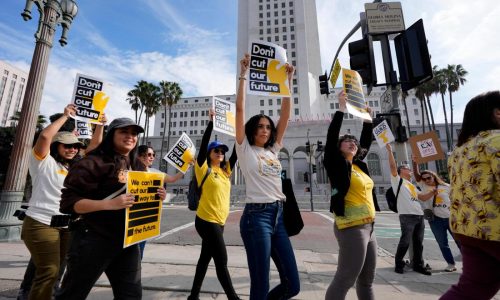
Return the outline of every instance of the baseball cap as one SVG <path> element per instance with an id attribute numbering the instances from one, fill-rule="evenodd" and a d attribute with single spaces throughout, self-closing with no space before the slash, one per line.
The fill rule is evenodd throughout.
<path id="1" fill-rule="evenodd" d="M 221 142 L 216 140 L 216 141 L 211 142 L 208 146 L 207 152 L 208 150 L 208 152 L 212 150 L 212 149 L 219 148 L 223 149 L 226 152 L 228 152 L 229 148 L 224 144 Z"/>
<path id="2" fill-rule="evenodd" d="M 135 123 L 132 119 L 123 117 L 125 118 L 119 118 L 115 119 L 110 123 L 108 127 L 108 131 L 110 131 L 117 128 L 122 128 L 131 126 L 135 127 L 138 133 L 143 133 L 144 131 L 144 129 L 140 126 Z"/>
<path id="3" fill-rule="evenodd" d="M 58 142 L 62 144 L 80 144 L 82 147 L 85 144 L 78 140 L 78 139 L 72 132 L 64 131 L 60 131 L 62 132 L 57 132 L 55 136 L 53 138 L 51 143 Z"/>

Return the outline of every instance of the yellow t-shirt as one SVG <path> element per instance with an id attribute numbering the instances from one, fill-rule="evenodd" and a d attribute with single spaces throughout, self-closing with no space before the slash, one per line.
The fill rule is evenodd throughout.
<path id="1" fill-rule="evenodd" d="M 452 232 L 483 240 L 500 241 L 500 130 L 482 131 L 476 136 L 454 150 L 448 161 L 449 172 L 451 183 L 450 198 L 451 202 L 450 213 L 450 223 Z"/>
<path id="2" fill-rule="evenodd" d="M 205 221 L 224 225 L 229 214 L 231 185 L 230 180 L 231 170 L 228 161 L 226 164 L 227 168 L 225 171 L 218 167 L 212 167 L 210 173 L 204 183 L 202 189 L 202 195 L 201 195 L 197 211 L 197 216 Z M 196 162 L 195 167 L 195 174 L 199 185 L 202 181 L 208 169 L 208 166 L 206 160 L 200 168 Z"/>
<path id="3" fill-rule="evenodd" d="M 374 222 L 375 216 L 375 207 L 374 207 L 372 191 L 374 186 L 373 180 L 356 165 L 352 165 L 350 186 L 348 192 L 345 197 L 345 216 L 336 216 L 335 221 L 339 229 L 341 229 Z"/>

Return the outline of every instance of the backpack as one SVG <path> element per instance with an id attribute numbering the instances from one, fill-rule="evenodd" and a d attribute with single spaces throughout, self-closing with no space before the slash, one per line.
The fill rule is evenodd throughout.
<path id="1" fill-rule="evenodd" d="M 397 192 L 395 195 L 392 187 L 391 187 L 387 190 L 385 195 L 387 203 L 388 203 L 389 209 L 396 213 L 398 213 L 397 206 L 397 198 L 399 194 L 400 190 L 403 180 L 401 177 L 398 186 Z"/>
<path id="2" fill-rule="evenodd" d="M 193 176 L 189 184 L 189 187 L 187 196 L 188 202 L 188 208 L 193 211 L 196 211 L 198 207 L 199 202 L 202 192 L 202 187 L 210 172 L 211 172 L 211 168 L 208 168 L 207 172 L 204 177 L 199 187 L 196 179 L 196 175 L 193 175 Z"/>

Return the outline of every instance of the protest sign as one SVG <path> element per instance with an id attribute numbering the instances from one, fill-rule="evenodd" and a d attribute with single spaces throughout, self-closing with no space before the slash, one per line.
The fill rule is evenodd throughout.
<path id="1" fill-rule="evenodd" d="M 334 64 L 334 68 L 333 68 L 331 73 L 330 76 L 330 82 L 333 88 L 334 87 L 335 87 L 337 81 L 341 70 L 342 69 L 340 63 L 338 59 L 336 59 Z"/>
<path id="2" fill-rule="evenodd" d="M 170 150 L 164 157 L 165 160 L 176 168 L 181 172 L 185 174 L 194 158 L 196 150 L 194 144 L 184 131 L 180 138 Z"/>
<path id="3" fill-rule="evenodd" d="M 77 132 L 77 134 L 76 134 L 79 139 L 91 139 L 92 137 L 92 131 L 90 123 L 83 121 L 75 120 L 75 128 Z"/>
<path id="4" fill-rule="evenodd" d="M 250 53 L 251 57 L 250 60 L 248 84 L 248 94 L 268 96 L 291 96 L 288 80 L 288 76 L 286 72 L 286 63 L 287 61 L 285 49 L 275 44 L 262 41 L 253 41 L 251 44 Z"/>
<path id="5" fill-rule="evenodd" d="M 409 138 L 409 142 L 412 149 L 412 154 L 414 155 L 416 162 L 420 164 L 435 160 L 444 159 L 445 157 L 439 141 L 439 139 L 435 131 L 431 131 L 423 134 L 413 136 Z"/>
<path id="6" fill-rule="evenodd" d="M 164 182 L 164 173 L 143 172 L 135 171 L 127 171 L 127 193 L 135 195 L 135 202 L 133 206 L 126 209 L 125 227 L 124 248 L 142 241 L 158 236 L 160 233 L 160 225 L 162 210 L 162 201 L 157 192 L 158 188 L 162 187 Z"/>
<path id="7" fill-rule="evenodd" d="M 344 90 L 347 96 L 347 111 L 353 115 L 360 118 L 365 119 L 371 120 L 371 116 L 366 109 L 366 103 L 362 86 L 362 80 L 358 72 L 352 70 L 346 69 L 342 69 L 343 73 L 343 82 Z"/>
<path id="8" fill-rule="evenodd" d="M 76 114 L 75 119 L 92 123 L 101 124 L 100 118 L 109 100 L 109 96 L 107 96 L 105 92 L 102 91 L 104 84 L 102 80 L 94 78 L 90 76 L 79 74 L 77 74 L 72 98 L 72 102 L 76 107 Z"/>
<path id="9" fill-rule="evenodd" d="M 214 130 L 227 134 L 231 136 L 235 136 L 235 118 L 236 108 L 234 103 L 215 97 L 213 97 L 212 105 L 215 112 L 214 121 Z"/>
<path id="10" fill-rule="evenodd" d="M 395 140 L 394 136 L 388 124 L 387 120 L 385 120 L 379 124 L 375 127 L 373 129 L 373 133 L 375 137 L 380 148 L 382 148 L 387 144 Z"/>

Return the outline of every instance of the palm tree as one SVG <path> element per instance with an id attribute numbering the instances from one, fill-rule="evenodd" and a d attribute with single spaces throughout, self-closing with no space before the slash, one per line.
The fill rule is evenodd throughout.
<path id="1" fill-rule="evenodd" d="M 425 117 L 426 111 L 424 107 L 425 101 L 425 92 L 424 88 L 425 88 L 424 84 L 420 84 L 422 85 L 417 86 L 415 90 L 415 95 L 419 100 L 421 105 L 422 117 L 422 132 L 425 133 Z"/>
<path id="2" fill-rule="evenodd" d="M 452 93 L 459 90 L 460 86 L 464 85 L 466 81 L 465 77 L 468 73 L 461 64 L 456 65 L 448 65 L 445 70 L 445 74 L 448 91 L 449 95 L 450 111 L 451 137 L 450 135 L 451 143 L 453 144 L 454 133 L 453 114 L 453 106 Z"/>
<path id="3" fill-rule="evenodd" d="M 161 104 L 164 108 L 164 116 L 167 116 L 167 105 L 168 107 L 168 122 L 167 145 L 167 152 L 169 149 L 169 144 L 171 133 L 171 120 L 172 114 L 171 110 L 172 106 L 176 104 L 182 96 L 183 92 L 178 83 L 174 82 L 162 81 L 160 83 L 160 91 L 161 89 L 160 98 Z M 165 133 L 163 132 L 161 147 L 160 154 L 160 158 L 163 159 L 163 151 L 164 145 Z M 168 169 L 168 163 L 165 168 L 166 172 Z"/>
<path id="4" fill-rule="evenodd" d="M 138 123 L 138 111 L 141 106 L 140 100 L 137 95 L 137 90 L 135 89 L 128 91 L 127 96 L 128 98 L 125 100 L 131 105 L 131 109 L 135 111 L 135 122 Z"/>
<path id="5" fill-rule="evenodd" d="M 446 79 L 444 69 L 437 70 L 437 66 L 434 66 L 433 71 L 434 71 L 435 79 L 436 89 L 439 93 L 441 95 L 443 110 L 444 117 L 445 121 L 445 125 L 447 142 L 447 151 L 450 151 L 451 149 L 450 133 L 449 132 L 447 114 L 446 110 L 446 106 L 444 98 L 445 92 L 446 94 L 447 88 Z"/>
<path id="6" fill-rule="evenodd" d="M 430 100 L 430 97 L 436 92 L 435 87 L 434 76 L 433 79 L 424 83 L 424 87 L 423 88 L 425 96 L 427 101 L 427 105 L 429 110 L 429 114 L 427 115 L 429 122 L 429 116 L 430 114 L 431 120 L 429 124 L 432 124 L 432 130 L 436 130 L 433 112 Z"/>
<path id="7" fill-rule="evenodd" d="M 140 91 L 141 101 L 144 108 L 145 119 L 144 120 L 144 126 L 146 133 L 143 137 L 143 144 L 145 139 L 147 140 L 149 136 L 149 123 L 150 117 L 154 116 L 159 109 L 161 104 L 160 101 L 160 88 L 154 84 L 148 82 L 144 82 L 140 87 Z"/>

